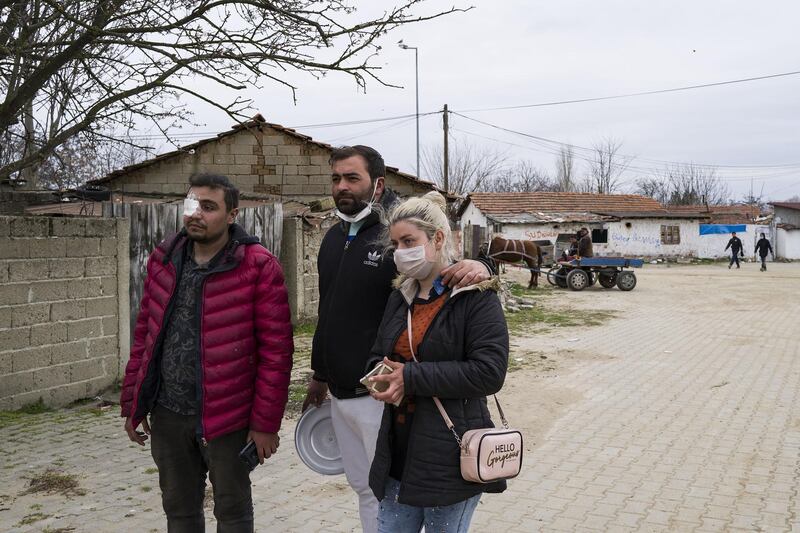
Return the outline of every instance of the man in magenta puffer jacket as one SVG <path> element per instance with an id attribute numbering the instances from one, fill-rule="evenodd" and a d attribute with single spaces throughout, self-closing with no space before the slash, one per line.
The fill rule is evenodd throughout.
<path id="1" fill-rule="evenodd" d="M 288 298 L 279 261 L 235 222 L 239 192 L 224 175 L 201 174 L 190 177 L 191 188 L 184 204 L 183 230 L 160 244 L 149 256 L 145 285 L 121 394 L 122 414 L 129 439 L 143 446 L 150 434 L 169 532 L 200 532 L 204 530 L 203 504 L 207 472 L 214 490 L 214 512 L 220 532 L 253 532 L 253 510 L 248 467 L 238 457 L 239 452 L 251 439 L 255 443 L 261 463 L 278 449 L 278 432 L 288 396 L 293 347 Z"/>

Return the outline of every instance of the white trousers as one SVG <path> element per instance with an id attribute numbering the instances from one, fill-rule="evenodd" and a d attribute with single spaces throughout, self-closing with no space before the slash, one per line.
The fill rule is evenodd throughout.
<path id="1" fill-rule="evenodd" d="M 331 412 L 333 427 L 341 454 L 347 481 L 358 496 L 360 517 L 364 533 L 377 533 L 377 519 L 379 503 L 369 487 L 369 473 L 375 452 L 377 438 L 385 404 L 368 396 L 351 399 L 341 399 L 331 398 Z"/>

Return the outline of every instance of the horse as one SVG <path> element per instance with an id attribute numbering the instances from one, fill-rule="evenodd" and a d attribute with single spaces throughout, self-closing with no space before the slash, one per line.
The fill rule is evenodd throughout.
<path id="1" fill-rule="evenodd" d="M 541 248 L 537 243 L 527 240 L 511 240 L 496 236 L 488 244 L 484 243 L 483 247 L 486 251 L 486 255 L 498 262 L 514 264 L 523 261 L 531 271 L 531 278 L 528 287 L 529 289 L 538 287 L 538 277 L 543 261 L 543 253 Z"/>

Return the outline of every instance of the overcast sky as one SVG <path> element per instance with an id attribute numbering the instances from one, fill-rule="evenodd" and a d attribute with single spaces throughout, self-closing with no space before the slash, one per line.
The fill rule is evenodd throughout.
<path id="1" fill-rule="evenodd" d="M 414 114 L 414 51 L 397 48 L 398 39 L 419 48 L 420 112 L 439 111 L 446 102 L 455 111 L 589 98 L 725 81 L 800 70 L 799 1 L 733 2 L 729 0 L 617 1 L 595 0 L 539 1 L 474 0 L 475 10 L 396 30 L 382 41 L 383 51 L 373 64 L 381 66 L 384 80 L 404 88 L 387 88 L 371 82 L 365 95 L 347 75 L 331 75 L 320 81 L 304 74 L 290 77 L 300 87 L 296 106 L 288 90 L 272 85 L 246 93 L 268 121 L 294 127 L 307 125 Z M 467 116 L 507 129 L 585 147 L 608 135 L 622 141 L 622 153 L 636 157 L 624 177 L 626 184 L 664 167 L 663 161 L 714 164 L 736 198 L 740 198 L 753 187 L 757 195 L 762 189 L 767 200 L 781 200 L 800 193 L 800 75 L 633 98 L 523 109 L 462 112 Z M 415 128 L 413 118 L 380 123 L 298 130 L 331 144 L 370 144 L 384 154 L 387 164 L 415 173 Z M 523 158 L 552 173 L 554 165 L 553 149 L 532 143 L 531 139 L 450 115 L 455 140 L 502 151 L 510 164 Z M 215 132 L 230 128 L 231 120 L 221 112 L 198 105 L 200 127 L 186 131 Z M 442 143 L 441 114 L 420 118 L 422 146 Z M 431 0 L 422 4 L 419 13 L 429 13 L 454 3 Z M 355 2 L 372 10 L 391 1 Z M 579 161 L 579 171 L 584 174 L 584 161 Z M 220 99 L 232 99 L 219 90 Z"/>

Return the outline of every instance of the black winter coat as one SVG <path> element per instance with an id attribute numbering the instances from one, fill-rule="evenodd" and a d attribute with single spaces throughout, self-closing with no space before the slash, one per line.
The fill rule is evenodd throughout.
<path id="1" fill-rule="evenodd" d="M 338 224 L 330 228 L 323 239 L 318 256 L 319 290 L 320 298 L 317 324 L 312 345 L 311 365 L 315 379 L 327 382 L 331 393 L 336 398 L 345 399 L 366 395 L 367 391 L 358 381 L 365 374 L 364 370 L 387 301 L 392 290 L 392 282 L 397 272 L 392 256 L 385 256 L 379 240 L 384 228 L 377 213 L 372 213 L 365 220 L 355 239 L 347 243 L 348 224 Z"/>
<path id="2" fill-rule="evenodd" d="M 772 249 L 771 244 L 768 239 L 764 238 L 760 238 L 755 247 L 755 251 L 757 252 L 760 257 L 765 258 L 770 253 L 774 253 Z"/>
<path id="3" fill-rule="evenodd" d="M 439 396 L 459 435 L 471 429 L 494 427 L 487 407 L 486 396 L 500 391 L 506 375 L 509 347 L 508 329 L 500 302 L 495 290 L 462 290 L 451 296 L 434 319 L 420 344 L 417 355 L 420 362 L 407 362 L 403 373 L 405 394 L 415 396 L 415 409 L 409 436 L 407 455 L 398 498 L 399 503 L 423 507 L 451 505 L 483 492 L 503 492 L 506 487 L 505 481 L 488 484 L 466 482 L 461 476 L 459 447 L 432 400 L 432 396 Z M 399 289 L 391 293 L 372 353 L 371 367 L 385 355 L 392 354 L 397 339 L 406 326 L 408 305 Z M 384 412 L 369 478 L 371 490 L 379 500 L 383 499 L 392 456 L 391 406 L 387 405 Z M 494 279 L 479 285 L 490 285 Z"/>

